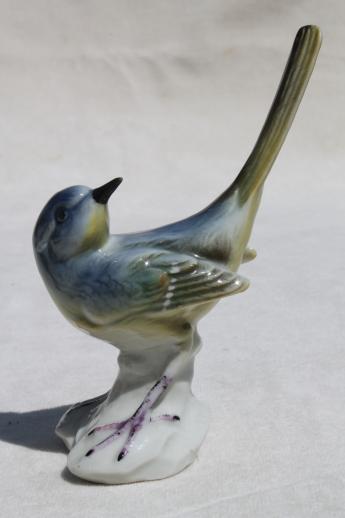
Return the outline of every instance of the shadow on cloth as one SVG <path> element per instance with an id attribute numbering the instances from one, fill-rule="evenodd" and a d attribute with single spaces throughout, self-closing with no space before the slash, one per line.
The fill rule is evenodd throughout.
<path id="1" fill-rule="evenodd" d="M 71 473 L 66 466 L 61 472 L 61 476 L 65 481 L 75 485 L 90 486 L 96 486 L 94 485 L 103 486 L 107 486 L 109 485 L 101 482 L 92 482 L 79 478 Z"/>
<path id="2" fill-rule="evenodd" d="M 61 440 L 55 434 L 55 428 L 60 418 L 72 405 L 66 405 L 52 408 L 21 413 L 13 412 L 0 412 L 0 440 L 6 442 L 26 447 L 37 450 L 58 453 L 68 453 L 66 448 Z M 62 478 L 67 482 L 78 485 L 95 485 L 90 482 L 77 478 L 65 468 L 64 468 L 61 474 Z"/>
<path id="3" fill-rule="evenodd" d="M 66 449 L 61 440 L 55 434 L 54 430 L 61 416 L 66 412 L 70 405 L 66 405 L 47 409 L 37 410 L 22 413 L 12 412 L 0 412 L 0 440 L 38 450 L 50 452 L 62 453 L 66 453 Z"/>

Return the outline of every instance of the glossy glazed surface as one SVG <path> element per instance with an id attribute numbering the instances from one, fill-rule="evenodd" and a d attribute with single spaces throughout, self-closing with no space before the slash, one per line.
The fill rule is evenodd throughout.
<path id="1" fill-rule="evenodd" d="M 72 449 L 68 465 L 72 472 L 90 480 L 118 483 L 164 477 L 181 470 L 192 461 L 206 431 L 205 413 L 190 392 L 193 370 L 193 359 L 200 346 L 196 326 L 198 321 L 222 297 L 238 293 L 248 288 L 248 281 L 236 273 L 241 263 L 256 256 L 247 246 L 261 195 L 264 181 L 284 140 L 314 65 L 320 43 L 318 28 L 309 26 L 299 30 L 281 85 L 254 150 L 234 183 L 214 202 L 196 215 L 176 223 L 146 232 L 123 235 L 109 235 L 106 202 L 87 187 L 77 186 L 66 189 L 55 195 L 41 212 L 35 228 L 33 241 L 37 264 L 50 294 L 63 314 L 74 324 L 95 337 L 108 341 L 120 349 L 120 372 L 112 390 L 92 411 L 85 405 L 86 418 L 72 410 L 60 423 L 58 433 Z M 71 437 L 70 429 L 75 430 L 75 438 Z"/>

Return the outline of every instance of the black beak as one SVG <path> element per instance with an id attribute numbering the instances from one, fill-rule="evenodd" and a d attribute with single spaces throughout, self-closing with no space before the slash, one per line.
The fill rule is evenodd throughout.
<path id="1" fill-rule="evenodd" d="M 113 193 L 121 183 L 123 179 L 123 178 L 119 177 L 114 179 L 100 187 L 95 189 L 92 191 L 92 195 L 94 199 L 97 203 L 104 204 L 106 204 Z"/>

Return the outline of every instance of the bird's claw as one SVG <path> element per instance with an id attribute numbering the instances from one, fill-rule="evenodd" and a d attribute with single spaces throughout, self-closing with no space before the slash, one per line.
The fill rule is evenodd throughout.
<path id="1" fill-rule="evenodd" d="M 85 456 L 89 457 L 96 451 L 103 448 L 111 443 L 124 434 L 125 431 L 128 430 L 128 435 L 126 441 L 117 458 L 120 462 L 128 453 L 133 444 L 135 437 L 143 426 L 145 421 L 145 414 L 137 416 L 135 414 L 127 420 L 120 422 L 107 424 L 102 426 L 97 426 L 88 432 L 88 437 L 100 431 L 113 430 L 113 432 L 104 439 L 98 443 L 92 448 L 88 450 Z M 175 422 L 180 421 L 180 417 L 178 415 L 168 414 L 162 414 L 154 417 L 150 417 L 149 422 L 151 423 L 159 421 L 164 421 Z"/>
<path id="2" fill-rule="evenodd" d="M 128 453 L 133 444 L 134 438 L 147 420 L 147 415 L 156 401 L 168 387 L 172 380 L 164 375 L 149 391 L 141 404 L 130 418 L 124 421 L 111 423 L 95 427 L 88 432 L 88 437 L 100 431 L 112 430 L 111 434 L 101 441 L 97 443 L 94 447 L 88 450 L 85 456 L 89 457 L 96 451 L 105 447 L 121 436 L 124 432 L 128 430 L 127 438 L 117 458 L 120 462 Z M 176 415 L 163 414 L 155 417 L 150 417 L 149 422 L 164 421 L 174 422 L 175 421 L 180 421 L 180 417 Z"/>
<path id="3" fill-rule="evenodd" d="M 176 421 L 180 421 L 180 417 L 177 415 L 166 414 L 163 414 L 153 417 L 150 418 L 150 422 L 163 421 L 169 421 L 171 422 Z"/>

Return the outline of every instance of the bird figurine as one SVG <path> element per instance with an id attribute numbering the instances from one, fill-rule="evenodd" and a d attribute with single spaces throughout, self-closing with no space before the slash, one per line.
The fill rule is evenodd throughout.
<path id="1" fill-rule="evenodd" d="M 110 234 L 107 205 L 109 199 L 122 182 L 122 178 L 116 178 L 95 189 L 80 185 L 67 188 L 54 195 L 40 213 L 33 233 L 33 246 L 38 269 L 52 298 L 65 317 L 75 325 L 91 335 L 114 345 L 120 350 L 118 376 L 112 389 L 103 396 L 75 406 L 64 417 L 57 430 L 71 449 L 70 469 L 76 474 L 87 479 L 112 483 L 159 478 L 181 470 L 192 461 L 205 432 L 201 413 L 192 405 L 189 416 L 186 407 L 192 403 L 190 387 L 194 357 L 200 346 L 197 323 L 221 298 L 240 293 L 248 288 L 249 281 L 237 273 L 241 263 L 253 259 L 257 253 L 247 246 L 261 197 L 264 183 L 287 134 L 313 69 L 321 42 L 320 30 L 315 26 L 306 26 L 299 29 L 274 101 L 255 146 L 244 166 L 229 188 L 203 210 L 178 222 L 147 231 L 127 234 Z M 139 465 L 134 456 L 142 456 Z"/>

